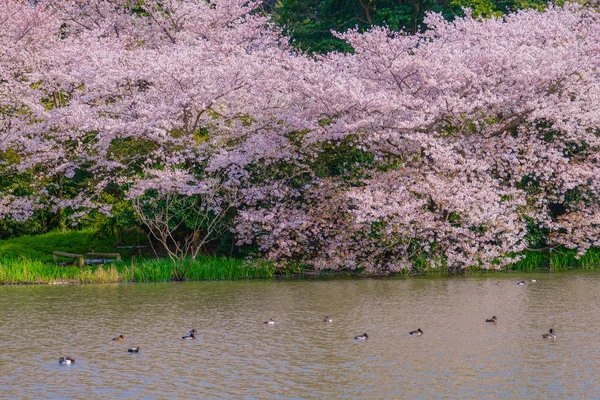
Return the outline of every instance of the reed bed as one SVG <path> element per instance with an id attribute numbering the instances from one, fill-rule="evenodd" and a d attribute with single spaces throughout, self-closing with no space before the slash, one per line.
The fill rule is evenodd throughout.
<path id="1" fill-rule="evenodd" d="M 240 280 L 272 278 L 275 274 L 275 268 L 269 263 L 257 261 L 250 262 L 242 260 L 224 257 L 212 256 L 203 256 L 191 261 L 187 270 L 184 275 L 184 281 Z M 175 280 L 175 276 L 173 272 L 173 265 L 169 259 L 141 259 L 143 260 L 133 261 L 130 265 L 132 272 L 134 281 L 139 282 L 158 282 Z"/>
<path id="2" fill-rule="evenodd" d="M 73 266 L 61 266 L 51 263 L 23 258 L 2 258 L 0 262 L 0 284 L 37 284 L 80 283 L 85 284 L 100 283 L 135 282 L 166 282 L 176 280 L 171 261 L 167 259 L 139 259 L 126 262 L 80 268 Z M 207 256 L 191 261 L 184 278 L 185 281 L 239 280 L 273 278 L 275 274 L 275 269 L 271 264 L 259 261 L 251 262 L 223 257 Z"/>
<path id="3" fill-rule="evenodd" d="M 587 251 L 585 255 L 581 257 L 577 258 L 577 251 L 572 249 L 556 249 L 552 252 L 536 252 L 528 251 L 524 252 L 525 258 L 520 260 L 506 268 L 507 270 L 522 271 L 532 271 L 545 269 L 546 270 L 558 271 L 578 268 L 579 269 L 592 270 L 600 267 L 600 249 L 592 248 Z"/>
<path id="4" fill-rule="evenodd" d="M 25 258 L 16 258 L 10 257 L 0 260 L 0 284 L 24 284 L 47 283 L 57 283 L 77 281 L 81 271 L 78 267 L 63 267 Z"/>
<path id="5" fill-rule="evenodd" d="M 127 281 L 127 271 L 125 268 L 120 274 L 115 266 L 99 266 L 95 268 L 82 269 L 78 277 L 80 283 L 84 284 L 107 283 L 117 283 Z"/>

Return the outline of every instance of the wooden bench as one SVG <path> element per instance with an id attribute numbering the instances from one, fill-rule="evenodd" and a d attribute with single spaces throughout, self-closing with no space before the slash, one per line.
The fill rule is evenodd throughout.
<path id="1" fill-rule="evenodd" d="M 116 259 L 117 263 L 121 261 L 121 257 L 119 253 L 103 253 L 89 252 L 85 254 L 90 257 L 96 257 L 104 259 L 108 258 L 112 258 Z"/>
<path id="2" fill-rule="evenodd" d="M 59 256 L 71 258 L 76 258 L 77 260 L 78 265 L 81 269 L 83 267 L 85 262 L 84 257 L 83 255 L 79 254 L 68 253 L 56 251 L 53 251 L 53 257 L 54 261 L 57 261 L 57 257 Z"/>
<path id="3" fill-rule="evenodd" d="M 81 268 L 85 265 L 86 261 L 83 255 L 63 252 L 57 251 L 53 251 L 53 257 L 54 261 L 57 261 L 57 257 L 59 256 L 71 258 L 76 258 L 78 266 Z M 117 262 L 121 262 L 121 257 L 119 253 L 100 253 L 90 252 L 85 255 L 89 257 L 95 257 L 102 258 L 104 264 L 107 258 L 114 258 Z"/>

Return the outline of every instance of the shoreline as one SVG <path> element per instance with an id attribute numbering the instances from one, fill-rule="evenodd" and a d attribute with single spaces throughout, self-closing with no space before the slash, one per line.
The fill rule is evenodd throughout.
<path id="1" fill-rule="evenodd" d="M 316 270 L 306 265 L 292 264 L 278 268 L 271 262 L 258 258 L 249 258 L 202 254 L 193 260 L 188 260 L 176 266 L 167 258 L 158 258 L 132 250 L 123 249 L 119 251 L 122 261 L 104 264 L 86 265 L 80 268 L 74 265 L 61 265 L 61 262 L 72 261 L 67 257 L 53 258 L 53 252 L 57 250 L 66 253 L 84 254 L 92 249 L 96 252 L 109 253 L 116 251 L 113 238 L 100 236 L 92 230 L 61 232 L 32 236 L 25 236 L 0 241 L 0 285 L 64 285 L 132 282 L 226 281 L 260 279 L 289 280 L 312 279 L 409 278 L 430 277 L 443 277 L 520 272 L 525 273 L 529 272 L 542 273 L 569 270 L 596 270 L 600 268 L 600 248 L 592 248 L 578 259 L 576 250 L 561 248 L 546 252 L 533 250 L 507 256 L 518 257 L 518 261 L 499 269 L 484 269 L 477 266 L 451 271 L 443 266 L 431 267 L 423 260 L 414 260 L 413 269 L 392 273 L 385 271 L 377 273 L 368 273 L 361 269 Z"/>
<path id="2" fill-rule="evenodd" d="M 178 279 L 146 280 L 122 279 L 122 274 L 115 274 L 115 267 L 97 266 L 93 272 L 92 268 L 79 270 L 80 276 L 72 278 L 65 278 L 24 280 L 0 280 L 0 286 L 39 286 L 46 285 L 50 286 L 73 285 L 129 284 L 164 283 L 216 282 L 233 281 L 267 280 L 276 281 L 321 280 L 338 279 L 342 280 L 363 279 L 431 279 L 474 276 L 507 276 L 517 274 L 541 274 L 571 272 L 594 272 L 598 268 L 589 268 L 575 267 L 556 269 L 540 268 L 529 270 L 518 270 L 514 269 L 502 270 L 465 270 L 452 272 L 448 271 L 431 271 L 416 273 L 405 272 L 382 274 L 367 274 L 363 272 L 316 271 L 302 272 L 275 272 L 270 276 L 237 277 L 225 278 L 189 279 L 177 280 Z M 3 271 L 3 266 L 0 262 L 0 277 Z M 130 270 L 125 272 L 129 274 Z M 52 266 L 48 267 L 57 268 Z"/>

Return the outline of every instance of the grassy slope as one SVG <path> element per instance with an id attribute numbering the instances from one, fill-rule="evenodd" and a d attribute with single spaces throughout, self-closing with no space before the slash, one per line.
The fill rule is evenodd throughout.
<path id="1" fill-rule="evenodd" d="M 96 235 L 94 231 L 88 230 L 60 233 L 62 232 L 53 232 L 42 235 L 32 236 L 26 236 L 5 240 L 0 240 L 0 259 L 17 259 L 24 258 L 30 260 L 36 260 L 44 262 L 53 262 L 52 251 L 58 251 L 81 254 L 91 251 L 100 252 L 117 252 L 113 238 L 101 238 Z M 66 261 L 69 259 L 61 259 L 61 261 Z"/>
<path id="2" fill-rule="evenodd" d="M 169 259 L 133 258 L 137 251 L 132 249 L 116 249 L 114 239 L 99 237 L 94 231 L 84 230 L 62 233 L 56 232 L 35 236 L 27 236 L 0 241 L 0 283 L 47 283 L 65 281 L 87 283 L 102 283 L 130 281 L 145 282 L 173 281 L 172 267 Z M 275 271 L 272 265 L 261 263 L 248 264 L 243 260 L 213 256 L 200 256 L 192 265 L 186 275 L 186 280 L 194 281 L 209 280 L 227 280 L 261 278 L 273 277 Z M 90 251 L 101 252 L 120 252 L 124 261 L 115 265 L 99 266 L 87 266 L 82 269 L 72 266 L 59 266 L 53 260 L 53 251 L 83 254 Z M 72 259 L 60 257 L 58 261 L 72 261 Z"/>

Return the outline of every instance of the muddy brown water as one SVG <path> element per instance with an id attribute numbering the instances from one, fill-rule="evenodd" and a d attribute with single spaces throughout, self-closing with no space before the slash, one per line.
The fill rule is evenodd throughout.
<path id="1" fill-rule="evenodd" d="M 0 286 L 0 398 L 372 398 L 600 398 L 600 273 L 588 272 L 501 274 L 462 277 L 436 278 L 226 282 L 63 286 Z M 77 362 L 70 366 L 58 366 L 59 356 L 72 356 Z M 540 335 L 554 327 L 558 339 L 545 341 Z M 198 332 L 196 340 L 185 341 L 180 338 L 194 327 Z M 353 336 L 368 332 L 369 341 L 357 342 Z M 425 332 L 421 337 L 410 336 L 407 332 L 420 328 Z M 538 282 L 517 287 L 520 279 L 534 279 Z M 128 347 L 141 346 L 140 354 L 128 354 Z M 126 337 L 123 343 L 110 340 L 121 333 Z M 496 324 L 484 322 L 495 314 L 500 321 Z M 263 324 L 271 317 L 277 322 L 272 326 Z M 335 320 L 331 323 L 322 322 L 326 314 Z"/>

